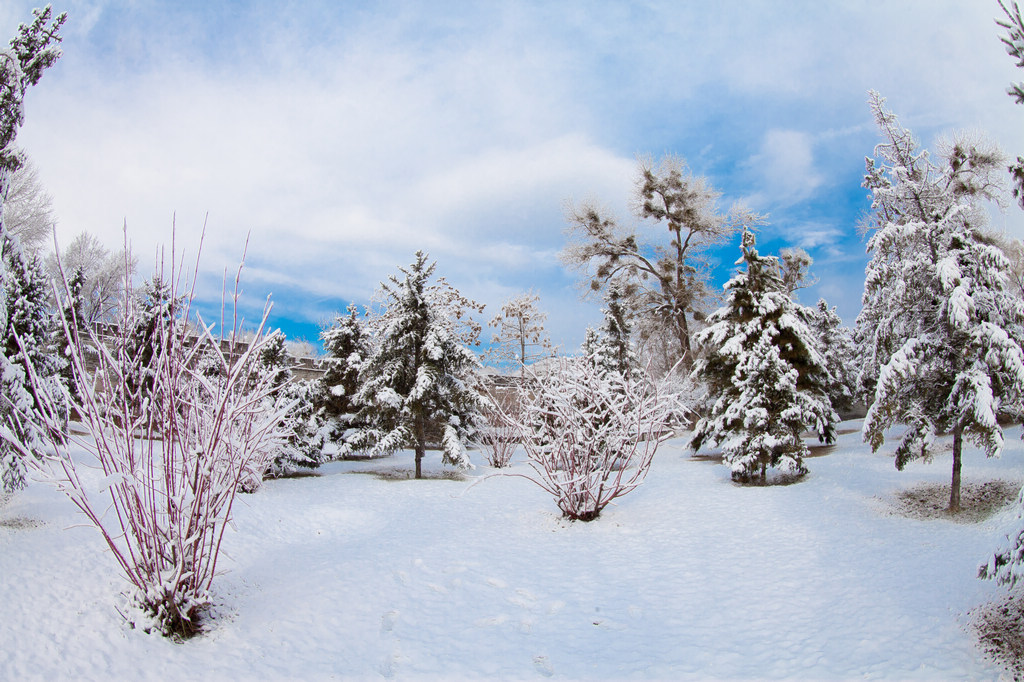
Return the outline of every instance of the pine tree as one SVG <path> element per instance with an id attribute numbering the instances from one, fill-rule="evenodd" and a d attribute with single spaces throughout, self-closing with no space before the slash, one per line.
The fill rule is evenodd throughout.
<path id="1" fill-rule="evenodd" d="M 293 377 L 290 367 L 292 359 L 287 349 L 284 335 L 279 329 L 269 333 L 266 345 L 261 349 L 257 362 L 258 372 L 272 375 L 271 384 L 277 391 Z"/>
<path id="2" fill-rule="evenodd" d="M 382 286 L 382 310 L 369 321 L 373 349 L 360 371 L 360 388 L 356 400 L 363 406 L 358 418 L 366 424 L 359 434 L 358 443 L 374 454 L 389 454 L 407 446 L 415 450 L 416 479 L 422 477 L 421 463 L 430 437 L 439 440 L 445 462 L 457 466 L 469 466 L 465 444 L 481 420 L 482 399 L 474 386 L 481 365 L 476 355 L 464 345 L 465 335 L 460 335 L 458 325 L 466 322 L 464 315 L 467 308 L 479 310 L 480 306 L 462 296 L 442 279 L 431 285 L 435 266 L 423 252 L 417 252 L 415 262 L 408 268 L 400 268 L 403 277 L 392 276 Z"/>
<path id="3" fill-rule="evenodd" d="M 129 300 L 132 310 L 128 318 L 132 326 L 121 356 L 126 379 L 124 386 L 128 394 L 124 397 L 139 410 L 138 414 L 143 416 L 152 393 L 157 352 L 163 342 L 163 337 L 170 336 L 178 314 L 177 303 L 171 296 L 171 288 L 157 273 L 152 278 L 145 281 Z"/>
<path id="4" fill-rule="evenodd" d="M 743 231 L 742 258 L 736 262 L 747 267 L 725 284 L 726 304 L 707 318 L 708 326 L 694 337 L 704 351 L 691 376 L 707 384 L 708 394 L 689 446 L 695 451 L 706 444 L 723 445 L 724 462 L 731 465 L 734 480 L 747 480 L 757 474 L 764 482 L 768 467 L 780 467 L 796 475 L 807 472 L 802 459 L 809 453 L 800 433 L 815 428 L 823 441 L 832 442 L 838 419 L 824 391 L 829 377 L 816 338 L 788 293 L 776 257 L 758 255 L 753 232 Z"/>
<path id="5" fill-rule="evenodd" d="M 268 379 L 272 389 L 265 398 L 267 409 L 286 415 L 279 424 L 280 429 L 288 434 L 287 439 L 274 448 L 269 458 L 266 471 L 254 472 L 250 480 L 245 482 L 245 492 L 253 492 L 260 486 L 262 478 L 276 478 L 289 475 L 300 469 L 315 469 L 323 462 L 323 442 L 319 427 L 314 418 L 316 409 L 313 403 L 309 382 L 296 380 L 291 369 L 294 360 L 288 350 L 284 334 L 278 329 L 269 334 L 256 360 L 256 371 L 252 379 L 254 386 Z"/>
<path id="6" fill-rule="evenodd" d="M 51 317 L 48 307 L 47 279 L 36 256 L 25 257 L 16 242 L 0 233 L 4 277 L 0 295 L 6 303 L 6 318 L 0 330 L 0 362 L 7 367 L 0 378 L 5 399 L 0 411 L 10 422 L 11 434 L 32 450 L 42 446 L 43 434 L 39 411 L 43 399 L 32 386 L 30 371 L 37 375 L 40 388 L 56 398 L 66 390 L 60 376 L 67 363 L 60 356 L 61 346 L 51 343 Z M 3 489 L 8 492 L 24 485 L 24 468 L 14 452 L 0 442 L 3 459 Z"/>
<path id="7" fill-rule="evenodd" d="M 600 340 L 598 332 L 588 325 L 585 331 L 584 340 L 580 347 L 580 355 L 584 357 L 590 357 L 596 353 Z"/>
<path id="8" fill-rule="evenodd" d="M 866 372 L 874 372 L 874 395 L 862 431 L 874 451 L 883 446 L 885 430 L 899 423 L 909 427 L 894 455 L 899 470 L 915 459 L 931 457 L 930 445 L 939 433 L 953 434 L 953 459 L 949 511 L 959 511 L 963 439 L 968 439 L 993 457 L 1000 452 L 1003 438 L 997 419 L 1002 411 L 1020 419 L 1024 377 L 1024 356 L 1019 342 L 1024 338 L 1024 302 L 1011 290 L 1008 259 L 984 234 L 985 215 L 979 201 L 994 197 L 997 187 L 992 179 L 1002 161 L 998 152 L 958 142 L 945 152 L 945 165 L 935 165 L 874 92 L 870 103 L 885 141 L 875 149 L 881 164 L 869 159 L 866 186 L 873 192 L 875 215 L 868 247 L 873 256 L 867 267 L 863 310 L 858 320 L 859 336 L 868 342 Z"/>
<path id="9" fill-rule="evenodd" d="M 857 385 L 857 375 L 855 369 L 856 351 L 851 330 L 844 326 L 834 306 L 830 308 L 824 299 L 820 299 L 815 307 L 802 307 L 806 313 L 805 320 L 819 342 L 819 350 L 824 360 L 829 377 L 825 391 L 834 409 L 840 412 L 849 411 L 852 407 Z"/>
<path id="10" fill-rule="evenodd" d="M 327 355 L 323 362 L 325 373 L 311 389 L 315 395 L 315 401 L 325 420 L 334 421 L 335 425 L 328 436 L 333 442 L 343 441 L 346 431 L 357 426 L 354 420 L 359 408 L 355 401 L 359 386 L 359 367 L 368 356 L 369 349 L 364 328 L 360 319 L 357 306 L 350 304 L 347 309 L 347 314 L 337 316 L 332 327 L 322 330 L 320 337 Z M 345 442 L 341 442 L 342 451 L 346 449 Z"/>
<path id="11" fill-rule="evenodd" d="M 616 372 L 626 377 L 639 368 L 639 361 L 631 343 L 632 326 L 627 317 L 622 298 L 617 288 L 612 287 L 605 297 L 606 307 L 602 309 L 603 322 L 597 334 L 597 339 L 593 352 L 594 361 L 601 370 L 607 372 Z"/>
<path id="12" fill-rule="evenodd" d="M 24 464 L 16 449 L 8 440 L 15 439 L 31 451 L 37 446 L 39 433 L 38 422 L 33 413 L 37 403 L 35 394 L 27 388 L 29 383 L 24 362 L 15 357 L 11 346 L 12 331 L 25 324 L 32 330 L 37 322 L 32 316 L 36 301 L 13 298 L 21 290 L 33 290 L 31 265 L 26 264 L 19 244 L 4 227 L 3 210 L 7 199 L 13 173 L 22 166 L 24 157 L 14 145 L 17 133 L 24 120 L 24 98 L 28 87 L 38 83 L 44 70 L 54 64 L 61 54 L 57 46 L 61 39 L 59 30 L 67 15 L 62 13 L 51 21 L 51 9 L 33 10 L 35 18 L 31 25 L 21 25 L 8 50 L 0 52 L 0 329 L 3 333 L 3 350 L 0 354 L 0 477 L 3 491 L 8 492 L 24 485 Z M 29 349 L 29 357 L 36 354 L 36 349 Z"/>

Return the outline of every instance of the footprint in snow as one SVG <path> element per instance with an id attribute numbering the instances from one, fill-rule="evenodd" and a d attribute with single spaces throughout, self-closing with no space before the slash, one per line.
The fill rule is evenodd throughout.
<path id="1" fill-rule="evenodd" d="M 381 617 L 381 634 L 393 632 L 393 630 L 399 614 L 394 609 L 385 613 Z"/>
<path id="2" fill-rule="evenodd" d="M 474 623 L 477 627 L 494 626 L 501 625 L 509 619 L 505 614 L 495 616 L 478 619 Z"/>
<path id="3" fill-rule="evenodd" d="M 548 658 L 543 655 L 539 655 L 533 658 L 534 666 L 538 673 L 546 677 L 551 677 L 554 673 L 553 668 Z"/>

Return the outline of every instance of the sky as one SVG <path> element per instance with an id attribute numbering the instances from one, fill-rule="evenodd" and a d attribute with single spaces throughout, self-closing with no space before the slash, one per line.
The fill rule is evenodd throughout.
<path id="1" fill-rule="evenodd" d="M 380 283 L 425 250 L 443 276 L 466 295 L 486 305 L 484 322 L 510 297 L 529 290 L 538 293 L 553 340 L 569 353 L 581 344 L 586 326 L 600 324 L 600 300 L 581 300 L 578 274 L 562 267 L 567 207 L 594 200 L 631 226 L 630 202 L 639 157 L 677 155 L 721 192 L 720 211 L 740 202 L 769 218 L 758 234 L 761 253 L 799 245 L 812 255 L 818 284 L 798 293 L 805 305 L 824 297 L 851 326 L 859 310 L 867 254 L 857 226 L 871 204 L 861 184 L 865 160 L 879 141 L 867 103 L 868 90 L 876 89 L 928 149 L 955 130 L 985 133 L 1011 156 L 1024 155 L 1024 109 L 1005 94 L 1008 84 L 1024 78 L 999 41 L 996 0 L 797 2 L 335 2 L 331 0 L 252 2 L 69 0 L 53 9 L 68 12 L 61 59 L 26 96 L 26 122 L 18 136 L 54 201 L 59 243 L 87 230 L 116 250 L 127 236 L 145 274 L 171 240 L 193 260 L 205 225 L 198 296 L 208 312 L 219 306 L 224 271 L 233 276 L 249 238 L 242 278 L 244 314 L 255 322 L 268 295 L 274 304 L 270 323 L 290 336 L 316 342 L 320 326 L 352 302 L 366 306 Z M 32 2 L 1 0 L 0 37 L 7 39 L 31 16 Z M 1005 212 L 992 207 L 993 228 L 1024 238 L 1024 213 L 1010 202 Z M 739 253 L 739 236 L 714 253 L 716 287 L 728 280 Z"/>

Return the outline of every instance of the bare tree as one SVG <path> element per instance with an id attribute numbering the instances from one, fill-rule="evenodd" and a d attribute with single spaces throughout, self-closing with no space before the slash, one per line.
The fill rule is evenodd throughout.
<path id="1" fill-rule="evenodd" d="M 787 292 L 790 296 L 798 289 L 809 287 L 817 283 L 818 277 L 810 275 L 809 270 L 814 261 L 805 249 L 798 247 L 788 247 L 779 250 L 780 272 Z"/>
<path id="2" fill-rule="evenodd" d="M 24 250 L 31 253 L 38 252 L 51 236 L 56 220 L 53 210 L 51 195 L 47 193 L 40 178 L 38 169 L 31 160 L 25 157 L 22 166 L 13 173 L 6 200 L 3 205 L 5 227 L 8 232 L 16 236 Z"/>
<path id="3" fill-rule="evenodd" d="M 548 315 L 537 308 L 539 297 L 536 293 L 526 292 L 508 299 L 503 305 L 499 313 L 488 324 L 497 329 L 491 341 L 496 345 L 488 355 L 500 361 L 514 362 L 519 368 L 521 376 L 525 375 L 525 367 L 530 361 L 553 355 L 553 348 L 544 326 Z"/>
<path id="4" fill-rule="evenodd" d="M 719 192 L 712 188 L 705 178 L 692 175 L 682 158 L 666 157 L 657 164 L 646 158 L 639 162 L 634 198 L 634 212 L 639 220 L 651 220 L 668 228 L 668 240 L 646 240 L 639 229 L 624 227 L 593 204 L 571 207 L 568 212 L 568 242 L 561 255 L 565 264 L 578 270 L 588 278 L 591 292 L 606 290 L 614 284 L 619 287 L 625 305 L 635 319 L 637 331 L 644 341 L 667 327 L 671 332 L 674 358 L 692 362 L 693 321 L 701 319 L 711 297 L 709 285 L 710 267 L 705 256 L 708 249 L 724 242 L 742 227 L 751 227 L 761 223 L 761 217 L 740 207 L 734 207 L 724 216 L 718 209 Z"/>
<path id="5" fill-rule="evenodd" d="M 69 279 L 77 272 L 81 273 L 82 280 L 81 297 L 81 315 L 80 324 L 90 325 L 115 319 L 118 313 L 118 306 L 126 282 L 125 271 L 127 266 L 130 277 L 135 271 L 137 259 L 123 250 L 116 253 L 109 251 L 93 234 L 83 231 L 63 250 L 59 261 Z M 46 263 L 51 275 L 59 282 L 58 260 L 52 255 Z"/>

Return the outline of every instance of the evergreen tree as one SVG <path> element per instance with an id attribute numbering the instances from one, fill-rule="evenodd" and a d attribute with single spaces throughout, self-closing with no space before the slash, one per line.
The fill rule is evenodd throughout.
<path id="1" fill-rule="evenodd" d="M 359 367 L 368 356 L 369 349 L 365 331 L 360 319 L 357 306 L 349 304 L 346 315 L 337 316 L 332 327 L 322 330 L 320 337 L 327 355 L 322 364 L 325 372 L 316 385 L 310 387 L 323 419 L 335 423 L 327 437 L 340 445 L 343 452 L 347 450 L 344 438 L 349 429 L 356 427 L 355 416 L 359 409 L 355 399 L 359 386 Z"/>
<path id="2" fill-rule="evenodd" d="M 1008 31 L 1005 36 L 999 36 L 1009 55 L 1016 60 L 1016 66 L 1024 69 L 1024 19 L 1016 2 L 1011 3 L 1012 11 L 1002 0 L 997 0 L 1007 20 L 997 20 L 997 24 Z M 1024 157 L 1018 156 L 1015 163 L 1008 168 L 1013 184 L 1013 194 L 1017 199 L 1020 206 L 1024 209 Z M 1007 94 L 1013 98 L 1017 104 L 1024 104 L 1024 82 L 1018 82 L 1010 85 L 1007 89 Z"/>
<path id="3" fill-rule="evenodd" d="M 630 375 L 639 367 L 639 361 L 631 343 L 632 326 L 629 321 L 618 289 L 613 287 L 606 295 L 605 300 L 606 307 L 602 309 L 603 322 L 599 331 L 593 353 L 594 360 L 600 370 L 607 372 L 616 372 L 624 376 Z"/>
<path id="4" fill-rule="evenodd" d="M 0 333 L 2 364 L 8 368 L 0 378 L 6 405 L 0 406 L 0 413 L 9 419 L 11 435 L 32 450 L 41 447 L 44 434 L 39 412 L 45 399 L 59 399 L 66 389 L 60 378 L 66 364 L 60 354 L 61 346 L 51 343 L 51 315 L 48 308 L 48 281 L 37 256 L 25 256 L 15 240 L 9 239 L 0 226 L 4 278 L 0 295 L 6 303 L 6 315 Z M 0 442 L 0 455 L 5 459 L 2 469 L 4 490 L 9 492 L 24 485 L 24 463 L 19 461 L 13 449 Z M 29 372 L 37 374 L 37 383 L 49 396 L 42 396 L 33 387 Z"/>
<path id="5" fill-rule="evenodd" d="M 600 338 L 597 331 L 588 325 L 585 331 L 584 340 L 580 347 L 580 355 L 584 357 L 588 357 L 592 356 L 596 353 L 600 342 Z"/>
<path id="6" fill-rule="evenodd" d="M 360 371 L 360 385 L 356 400 L 362 407 L 358 418 L 367 425 L 360 432 L 357 442 L 375 454 L 389 454 L 406 447 L 415 449 L 416 478 L 422 478 L 421 464 L 429 438 L 438 438 L 446 464 L 469 466 L 465 445 L 481 419 L 482 398 L 474 386 L 481 365 L 476 355 L 464 345 L 465 335 L 460 335 L 458 325 L 466 322 L 464 315 L 467 308 L 480 309 L 478 305 L 464 297 L 442 280 L 430 284 L 435 267 L 423 252 L 417 252 L 415 262 L 408 268 L 401 268 L 402 278 L 393 275 L 382 286 L 382 310 L 369 321 L 373 349 Z"/>
<path id="7" fill-rule="evenodd" d="M 825 390 L 834 409 L 841 412 L 849 411 L 852 407 L 857 385 L 857 374 L 855 368 L 857 354 L 851 330 L 843 325 L 835 307 L 829 308 L 825 299 L 820 299 L 816 307 L 802 307 L 806 314 L 805 320 L 819 342 L 819 350 L 824 360 L 828 375 L 828 382 Z"/>
<path id="8" fill-rule="evenodd" d="M 875 214 L 868 249 L 873 256 L 867 267 L 863 311 L 858 319 L 859 337 L 867 341 L 865 371 L 875 388 L 863 429 L 864 438 L 876 451 L 884 442 L 885 430 L 899 423 L 909 427 L 894 455 L 899 470 L 912 460 L 931 457 L 930 445 L 938 434 L 953 434 L 953 461 L 949 511 L 959 510 L 963 439 L 967 438 L 993 457 L 1002 449 L 1002 432 L 997 420 L 1001 411 L 1020 419 L 1024 384 L 1024 356 L 1019 342 L 1024 338 L 1024 303 L 1013 291 L 1008 278 L 1010 267 L 1005 255 L 983 232 L 986 217 L 980 200 L 994 197 L 997 186 L 993 179 L 1001 164 L 999 152 L 957 142 L 945 152 L 945 164 L 936 166 L 892 113 L 884 109 L 884 100 L 872 92 L 871 107 L 885 141 L 875 149 L 881 165 L 868 158 L 866 185 L 872 191 Z"/>
<path id="9" fill-rule="evenodd" d="M 593 292 L 617 287 L 630 314 L 635 319 L 639 336 L 647 343 L 665 344 L 670 367 L 681 358 L 688 368 L 693 363 L 692 336 L 709 300 L 707 251 L 725 242 L 741 228 L 760 224 L 761 218 L 737 207 L 724 216 L 716 206 L 720 195 L 704 178 L 692 175 L 683 159 L 668 157 L 656 164 L 648 159 L 640 161 L 633 205 L 638 219 L 651 221 L 667 230 L 660 239 L 651 239 L 652 232 L 625 228 L 603 210 L 591 204 L 570 208 L 568 242 L 561 255 L 562 260 L 589 279 L 589 289 Z"/>
<path id="10" fill-rule="evenodd" d="M 258 356 L 258 372 L 262 374 L 272 374 L 271 384 L 275 390 L 280 390 L 292 377 L 291 369 L 292 359 L 287 349 L 284 334 L 278 329 L 268 335 L 267 343 L 262 347 Z"/>
<path id="11" fill-rule="evenodd" d="M 131 309 L 126 321 L 132 325 L 120 357 L 125 378 L 123 385 L 126 394 L 125 399 L 137 409 L 136 416 L 144 416 L 153 392 L 155 364 L 165 336 L 173 338 L 172 332 L 178 313 L 176 302 L 172 297 L 170 285 L 163 281 L 159 274 L 155 274 L 152 278 L 143 282 L 141 286 L 127 302 Z"/>
<path id="12" fill-rule="evenodd" d="M 39 421 L 34 413 L 38 397 L 30 389 L 24 357 L 18 358 L 11 343 L 13 332 L 27 328 L 30 338 L 36 326 L 36 300 L 15 298 L 23 291 L 33 292 L 37 286 L 32 265 L 25 260 L 18 241 L 5 229 L 3 215 L 13 175 L 23 164 L 25 158 L 15 146 L 17 133 L 24 120 L 24 98 L 28 87 L 38 83 L 44 70 L 54 64 L 61 54 L 57 46 L 61 39 L 59 30 L 67 15 L 62 13 L 51 21 L 51 9 L 33 10 L 35 20 L 29 25 L 21 25 L 9 48 L 0 53 L 0 327 L 3 350 L 0 354 L 0 482 L 5 493 L 24 486 L 24 463 L 9 441 L 13 438 L 32 451 L 39 445 Z M 38 348 L 25 344 L 28 357 L 38 357 Z M 48 373 L 49 369 L 41 368 L 41 372 Z"/>
<path id="13" fill-rule="evenodd" d="M 733 479 L 747 480 L 757 474 L 765 481 L 768 467 L 780 467 L 797 475 L 807 472 L 802 459 L 809 453 L 800 433 L 812 427 L 823 441 L 832 442 L 837 417 L 824 391 L 829 376 L 814 333 L 803 320 L 798 305 L 790 298 L 776 257 L 758 255 L 753 232 L 743 231 L 741 259 L 736 262 L 747 267 L 725 284 L 726 304 L 707 318 L 708 326 L 694 337 L 704 351 L 693 371 L 693 377 L 705 383 L 709 390 L 689 446 L 695 451 L 706 444 L 723 445 L 724 461 L 732 467 Z"/>

